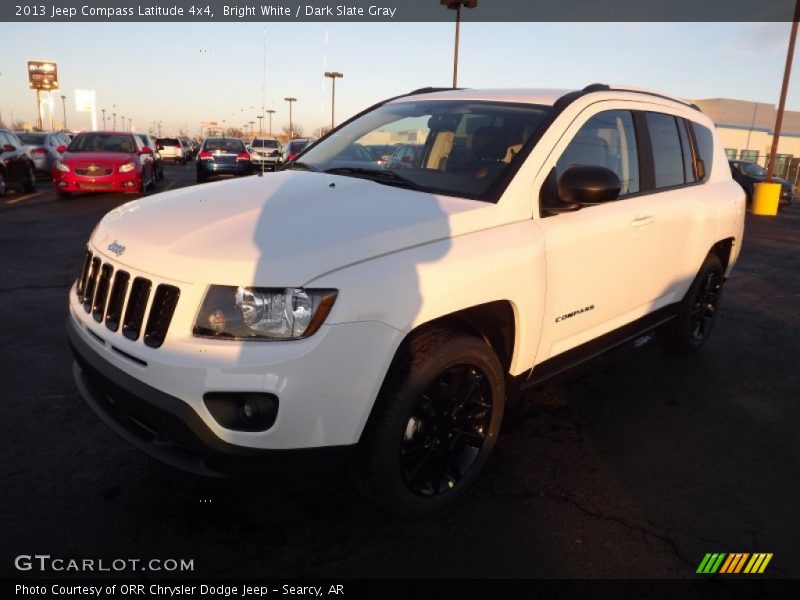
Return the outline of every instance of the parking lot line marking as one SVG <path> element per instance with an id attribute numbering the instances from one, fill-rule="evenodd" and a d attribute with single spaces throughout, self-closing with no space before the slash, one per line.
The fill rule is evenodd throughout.
<path id="1" fill-rule="evenodd" d="M 39 195 L 43 192 L 36 192 L 34 193 L 25 195 L 18 197 L 16 197 L 6 201 L 5 204 L 10 205 Z"/>

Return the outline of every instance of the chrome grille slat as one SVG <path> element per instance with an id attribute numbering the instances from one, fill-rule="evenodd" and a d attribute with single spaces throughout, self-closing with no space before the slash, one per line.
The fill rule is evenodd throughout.
<path id="1" fill-rule="evenodd" d="M 180 292 L 179 288 L 170 285 L 162 284 L 157 287 L 145 329 L 144 342 L 148 346 L 156 348 L 160 347 L 163 343 L 176 306 L 179 298 Z"/>
<path id="2" fill-rule="evenodd" d="M 110 330 L 115 332 L 119 329 L 124 303 L 128 290 L 130 275 L 124 271 L 117 271 L 109 298 L 105 319 L 106 327 Z"/>
<path id="3" fill-rule="evenodd" d="M 99 273 L 101 261 L 99 257 L 94 257 L 91 262 L 90 272 L 87 281 L 83 301 L 84 310 L 88 313 L 90 312 L 94 298 L 97 280 Z"/>
<path id="4" fill-rule="evenodd" d="M 92 252 L 87 249 L 81 274 L 77 282 L 76 290 L 79 302 L 83 303 L 83 296 L 89 274 L 92 258 Z"/>
<path id="5" fill-rule="evenodd" d="M 104 316 L 110 285 L 113 267 L 107 263 L 102 266 L 99 277 L 97 282 L 95 295 L 92 304 L 92 316 L 96 322 L 102 322 Z"/>
<path id="6" fill-rule="evenodd" d="M 125 337 L 131 340 L 137 340 L 141 332 L 142 325 L 152 285 L 150 281 L 141 277 L 136 277 L 133 282 L 123 322 L 122 332 Z"/>

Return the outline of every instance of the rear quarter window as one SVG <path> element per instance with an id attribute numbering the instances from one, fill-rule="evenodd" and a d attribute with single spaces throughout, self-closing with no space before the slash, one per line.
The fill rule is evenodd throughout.
<path id="1" fill-rule="evenodd" d="M 713 167 L 714 143 L 713 133 L 709 128 L 694 122 L 690 122 L 692 127 L 696 143 L 697 158 L 703 161 L 703 165 L 705 174 L 703 180 L 707 179 Z"/>

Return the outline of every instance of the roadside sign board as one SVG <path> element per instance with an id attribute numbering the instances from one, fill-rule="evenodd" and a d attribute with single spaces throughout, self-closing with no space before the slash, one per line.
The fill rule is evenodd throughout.
<path id="1" fill-rule="evenodd" d="M 95 90 L 75 90 L 75 104 L 77 112 L 94 112 L 96 103 L 95 96 Z"/>
<path id="2" fill-rule="evenodd" d="M 29 60 L 27 63 L 28 67 L 29 81 L 29 88 L 36 90 L 55 90 L 59 89 L 57 70 L 57 64 L 55 61 L 35 60 Z"/>

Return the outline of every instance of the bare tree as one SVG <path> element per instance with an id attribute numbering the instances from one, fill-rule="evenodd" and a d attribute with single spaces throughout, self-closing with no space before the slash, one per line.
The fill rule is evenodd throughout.
<path id="1" fill-rule="evenodd" d="M 292 130 L 290 130 L 289 126 L 283 126 L 282 129 L 283 134 L 288 137 L 292 135 L 296 138 L 300 138 L 304 136 L 304 128 L 301 124 L 293 123 Z"/>
<path id="2" fill-rule="evenodd" d="M 331 131 L 331 127 L 329 126 L 323 126 L 314 130 L 313 136 L 316 138 L 319 138 L 325 135 Z"/>
<path id="3" fill-rule="evenodd" d="M 229 127 L 225 130 L 224 135 L 227 137 L 239 137 L 237 138 L 243 137 L 243 131 L 239 128 Z"/>

